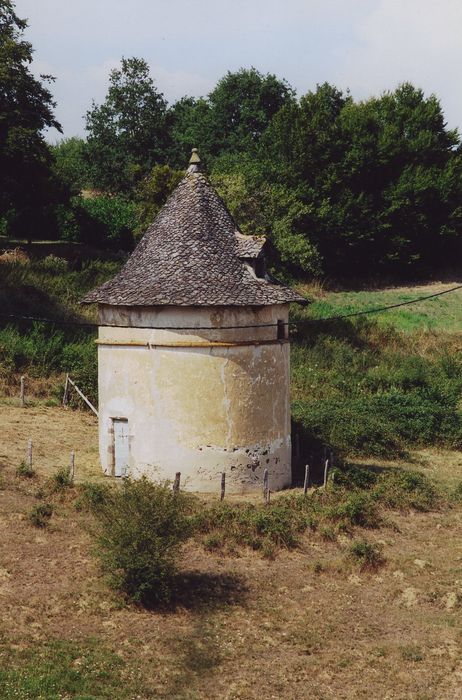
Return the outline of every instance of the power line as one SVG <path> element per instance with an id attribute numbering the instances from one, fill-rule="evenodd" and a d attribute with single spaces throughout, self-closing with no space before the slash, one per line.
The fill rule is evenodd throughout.
<path id="1" fill-rule="evenodd" d="M 346 319 L 371 314 L 384 312 L 389 310 L 423 302 L 462 289 L 462 284 L 446 290 L 406 301 L 386 306 L 363 310 L 346 314 L 333 315 L 327 317 L 303 319 L 295 321 L 289 321 L 283 325 L 295 326 Z M 27 315 L 7 314 L 0 313 L 0 318 L 15 320 L 21 320 L 60 326 L 69 326 L 87 328 L 98 328 L 102 327 L 115 328 L 126 328 L 130 326 L 122 326 L 118 324 L 102 324 L 90 322 L 74 321 L 54 319 Z M 197 330 L 229 330 L 276 327 L 282 324 L 274 323 L 268 323 L 266 324 L 253 324 L 222 326 L 215 328 L 208 326 L 148 326 L 144 328 L 155 330 L 170 330 L 174 331 L 179 330 L 183 331 L 188 330 L 192 331 Z M 136 327 L 143 328 L 141 325 Z"/>
<path id="2" fill-rule="evenodd" d="M 314 318 L 310 319 L 303 319 L 299 321 L 289 322 L 289 325 L 293 324 L 314 323 L 328 321 L 345 319 L 370 314 L 383 312 L 392 309 L 410 305 L 422 302 L 431 299 L 462 289 L 462 284 L 446 290 L 410 300 L 382 307 L 373 308 L 347 314 L 335 315 L 318 319 Z"/>

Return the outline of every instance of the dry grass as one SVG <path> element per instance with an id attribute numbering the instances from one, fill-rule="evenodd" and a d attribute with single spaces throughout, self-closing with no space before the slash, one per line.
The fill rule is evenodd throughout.
<path id="1" fill-rule="evenodd" d="M 83 648 L 92 640 L 122 661 L 120 698 L 130 699 L 225 700 L 267 698 L 336 700 L 347 699 L 454 700 L 462 696 L 461 601 L 462 591 L 462 511 L 459 505 L 445 512 L 391 516 L 395 525 L 366 535 L 381 546 L 387 564 L 376 572 L 362 572 L 348 556 L 352 540 L 326 541 L 314 535 L 304 538 L 302 547 L 294 552 L 281 551 L 273 562 L 244 549 L 233 556 L 209 553 L 191 544 L 184 553 L 184 593 L 176 610 L 164 614 L 126 606 L 107 589 L 92 557 L 87 514 L 76 512 L 70 496 L 58 501 L 48 529 L 36 530 L 27 520 L 38 484 L 66 461 L 69 450 L 76 448 L 77 479 L 98 479 L 96 421 L 88 414 L 53 408 L 22 409 L 0 405 L 2 436 L 0 460 L 3 488 L 0 492 L 0 598 L 2 605 L 0 640 L 9 647 L 9 665 L 23 650 L 43 648 L 51 640 L 73 641 Z M 422 467 L 445 482 L 462 479 L 461 454 L 424 452 L 417 455 Z M 28 436 L 34 440 L 38 480 L 18 480 L 13 473 L 23 457 Z"/>
<path id="2" fill-rule="evenodd" d="M 76 411 L 59 407 L 46 407 L 37 403 L 24 409 L 4 402 L 0 406 L 0 422 L 2 438 L 0 445 L 0 465 L 5 464 L 12 468 L 17 468 L 26 457 L 28 438 L 33 440 L 33 463 L 38 475 L 46 478 L 68 464 L 71 450 L 75 450 L 76 482 L 103 479 L 98 466 L 98 451 L 97 418 L 90 413 Z"/>

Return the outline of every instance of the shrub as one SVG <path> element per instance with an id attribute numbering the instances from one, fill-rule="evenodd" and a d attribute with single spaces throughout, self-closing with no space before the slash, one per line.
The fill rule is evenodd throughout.
<path id="1" fill-rule="evenodd" d="M 380 524 L 380 518 L 377 512 L 376 504 L 368 493 L 358 492 L 340 494 L 332 505 L 328 505 L 325 509 L 325 517 L 330 520 L 338 524 L 341 529 L 347 530 L 354 526 L 367 527 L 371 528 L 376 527 Z"/>
<path id="2" fill-rule="evenodd" d="M 399 469 L 385 470 L 378 478 L 372 496 L 388 508 L 407 509 L 411 508 L 422 511 L 427 511 L 433 508 L 437 505 L 439 498 L 438 492 L 434 484 L 423 473 Z"/>
<path id="3" fill-rule="evenodd" d="M 349 553 L 352 558 L 360 564 L 361 571 L 369 569 L 370 570 L 374 570 L 384 564 L 384 560 L 381 548 L 378 544 L 372 543 L 364 539 L 353 541 L 349 549 Z"/>
<path id="4" fill-rule="evenodd" d="M 22 461 L 16 471 L 16 476 L 20 478 L 32 478 L 36 476 L 36 472 L 30 464 L 24 461 Z"/>
<path id="5" fill-rule="evenodd" d="M 73 481 L 72 476 L 68 468 L 64 468 L 59 469 L 55 474 L 53 474 L 49 481 L 50 489 L 52 493 L 61 492 L 73 486 Z"/>
<path id="6" fill-rule="evenodd" d="M 194 522 L 195 526 L 199 532 L 211 533 L 215 536 L 220 532 L 229 541 L 256 549 L 268 548 L 270 541 L 273 545 L 291 548 L 297 545 L 298 539 L 298 534 L 306 528 L 306 519 L 298 506 L 295 499 L 281 497 L 268 506 L 258 506 L 251 504 L 236 504 L 218 503 L 202 510 L 195 515 Z"/>
<path id="7" fill-rule="evenodd" d="M 93 511 L 98 521 L 97 552 L 103 567 L 114 587 L 123 592 L 133 601 L 145 605 L 169 603 L 174 595 L 174 582 L 180 545 L 190 536 L 191 530 L 188 514 L 190 499 L 183 493 L 174 494 L 169 486 L 154 484 L 144 478 L 138 481 L 124 480 L 120 489 L 112 491 L 101 502 L 93 503 Z"/>
<path id="8" fill-rule="evenodd" d="M 36 527 L 43 528 L 47 526 L 51 517 L 53 513 L 53 508 L 52 504 L 48 503 L 43 503 L 33 507 L 29 514 L 29 519 L 32 524 Z"/>
<path id="9" fill-rule="evenodd" d="M 133 233 L 138 216 L 138 206 L 120 195 L 99 195 L 92 198 L 74 198 L 74 205 L 80 228 L 80 239 L 94 245 L 111 246 L 117 249 L 129 250 L 133 245 Z"/>
<path id="10" fill-rule="evenodd" d="M 298 321 L 292 355 L 292 393 L 294 398 L 292 415 L 306 444 L 303 448 L 307 454 L 313 451 L 314 445 L 329 444 L 336 452 L 391 457 L 403 455 L 409 446 L 439 444 L 456 448 L 462 441 L 462 414 L 458 403 L 462 387 L 462 363 L 459 356 L 449 357 L 444 347 L 422 357 L 414 339 L 392 329 L 382 328 L 372 321 L 360 320 L 353 322 L 338 320 L 322 324 L 303 317 Z"/>
<path id="11" fill-rule="evenodd" d="M 79 488 L 79 494 L 74 504 L 77 511 L 78 510 L 93 510 L 103 504 L 109 494 L 109 489 L 107 485 L 91 483 L 92 482 L 83 483 Z"/>

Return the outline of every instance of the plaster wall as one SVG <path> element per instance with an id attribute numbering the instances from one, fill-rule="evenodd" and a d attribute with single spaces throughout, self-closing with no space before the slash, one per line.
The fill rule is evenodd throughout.
<path id="1" fill-rule="evenodd" d="M 130 448 L 129 473 L 135 478 L 145 475 L 154 480 L 172 480 L 177 471 L 181 472 L 182 487 L 196 491 L 219 492 L 221 473 L 225 470 L 227 492 L 239 493 L 261 489 L 263 470 L 268 467 L 271 491 L 291 484 L 290 400 L 289 393 L 289 344 L 287 339 L 277 337 L 277 320 L 288 321 L 288 305 L 261 308 L 171 307 L 139 308 L 101 306 L 98 346 L 99 385 L 100 456 L 104 473 L 113 474 L 114 458 L 112 424 L 113 418 L 127 418 Z M 260 328 L 228 328 L 261 324 Z"/>

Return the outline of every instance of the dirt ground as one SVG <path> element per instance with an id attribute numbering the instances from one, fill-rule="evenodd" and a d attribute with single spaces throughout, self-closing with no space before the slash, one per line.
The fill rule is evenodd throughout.
<path id="1" fill-rule="evenodd" d="M 331 543 L 313 535 L 307 536 L 298 551 L 281 551 L 272 562 L 246 549 L 233 557 L 210 553 L 195 545 L 184 551 L 184 586 L 177 610 L 163 613 L 128 606 L 107 589 L 92 554 L 87 514 L 77 512 L 69 498 L 60 503 L 49 527 L 40 531 L 32 526 L 26 516 L 35 502 L 36 481 L 16 479 L 15 471 L 24 456 L 29 436 L 33 439 L 35 464 L 40 480 L 67 463 L 70 450 L 75 448 L 77 480 L 99 479 L 96 420 L 89 414 L 57 408 L 21 408 L 0 404 L 0 528 L 0 640 L 17 650 L 52 639 L 96 640 L 124 660 L 128 673 L 140 678 L 140 690 L 126 699 L 168 698 L 173 700 L 298 699 L 457 700 L 462 697 L 462 507 L 423 514 L 390 514 L 388 527 L 366 533 L 368 539 L 382 542 L 386 564 L 375 573 L 362 573 L 346 559 L 347 537 Z M 415 456 L 422 468 L 444 482 L 462 480 L 462 454 L 425 452 Z"/>

